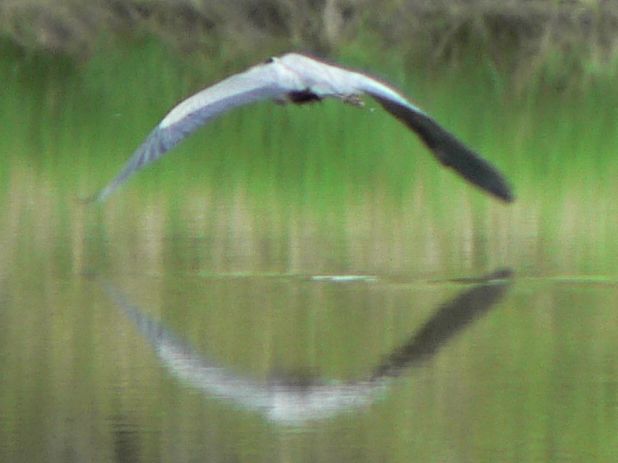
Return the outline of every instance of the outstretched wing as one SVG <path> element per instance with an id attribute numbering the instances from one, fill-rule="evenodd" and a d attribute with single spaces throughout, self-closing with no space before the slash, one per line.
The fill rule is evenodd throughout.
<path id="1" fill-rule="evenodd" d="M 442 164 L 453 169 L 466 180 L 506 202 L 511 202 L 515 199 L 512 189 L 502 174 L 486 160 L 466 146 L 452 134 L 442 127 L 432 118 L 407 100 L 400 94 L 388 86 L 363 74 L 359 74 L 359 89 L 376 99 L 382 107 L 414 131 Z"/>
<path id="2" fill-rule="evenodd" d="M 134 153 L 120 173 L 104 188 L 90 198 L 89 201 L 103 201 L 133 174 L 147 165 L 158 159 L 201 126 L 222 113 L 236 107 L 261 100 L 279 97 L 293 90 L 289 82 L 282 81 L 273 62 L 253 67 L 246 71 L 232 76 L 191 96 L 173 108 L 148 136 L 142 144 Z"/>

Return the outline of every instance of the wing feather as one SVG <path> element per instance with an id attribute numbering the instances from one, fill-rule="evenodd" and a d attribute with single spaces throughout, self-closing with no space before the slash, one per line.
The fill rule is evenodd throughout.
<path id="1" fill-rule="evenodd" d="M 102 202 L 135 173 L 149 164 L 157 160 L 200 127 L 219 115 L 234 108 L 261 100 L 280 97 L 290 91 L 290 87 L 278 79 L 276 71 L 272 65 L 267 64 L 254 67 L 243 73 L 234 75 L 188 98 L 172 109 L 147 137 L 134 153 L 121 171 L 107 186 L 91 197 L 89 201 Z"/>
<path id="2" fill-rule="evenodd" d="M 451 168 L 468 181 L 506 202 L 512 202 L 515 198 L 511 187 L 503 175 L 492 165 L 478 154 L 469 148 L 450 132 L 445 129 L 426 113 L 405 99 L 402 95 L 383 83 L 362 74 L 359 85 L 360 89 L 378 101 L 383 108 L 415 132 L 434 155 L 443 165 Z"/>
<path id="3" fill-rule="evenodd" d="M 285 96 L 299 91 L 309 92 L 317 98 L 334 97 L 349 101 L 358 94 L 365 93 L 377 100 L 383 108 L 415 132 L 439 161 L 473 184 L 507 202 L 515 200 L 512 189 L 504 177 L 497 169 L 441 126 L 431 117 L 409 101 L 399 92 L 387 84 L 365 74 L 326 63 L 299 54 L 289 54 L 254 67 L 242 73 L 234 75 L 186 99 L 169 112 L 134 153 L 120 173 L 103 189 L 93 196 L 90 200 L 103 201 L 133 174 L 147 165 L 155 161 L 208 121 L 233 108 L 265 99 L 281 100 Z"/>

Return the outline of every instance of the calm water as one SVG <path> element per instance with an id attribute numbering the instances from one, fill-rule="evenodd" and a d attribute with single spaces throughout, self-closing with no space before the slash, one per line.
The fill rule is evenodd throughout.
<path id="1" fill-rule="evenodd" d="M 501 166 L 515 185 L 519 200 L 508 207 L 487 198 L 439 167 L 397 123 L 383 118 L 380 112 L 335 106 L 293 109 L 264 105 L 221 120 L 178 148 L 179 153 L 140 175 L 102 206 L 83 206 L 77 198 L 91 194 L 111 177 L 168 105 L 188 90 L 175 73 L 151 79 L 170 66 L 165 59 L 144 59 L 140 48 L 134 55 L 110 54 L 66 77 L 64 67 L 54 74 L 29 64 L 4 63 L 0 119 L 2 123 L 0 192 L 0 462 L 412 462 L 612 462 L 618 460 L 618 245 L 618 176 L 615 90 L 569 100 L 556 95 L 519 107 L 486 85 L 456 79 L 444 88 L 428 78 L 423 104 Z"/>
<path id="2" fill-rule="evenodd" d="M 139 189 L 128 190 L 103 207 L 86 207 L 55 192 L 49 185 L 13 170 L 8 208 L 3 218 L 0 327 L 0 462 L 127 461 L 613 461 L 618 454 L 617 282 L 611 272 L 591 273 L 610 265 L 569 240 L 563 247 L 544 243 L 542 231 L 524 232 L 522 204 L 507 208 L 488 202 L 481 223 L 453 213 L 456 225 L 437 227 L 431 208 L 419 206 L 411 192 L 410 204 L 377 207 L 380 197 L 369 197 L 362 207 L 350 200 L 344 215 L 316 214 L 311 205 L 283 210 L 280 200 L 256 206 L 240 191 L 213 202 L 213 193 L 177 198 L 175 206 L 162 194 L 141 199 Z M 504 224 L 522 222 L 514 231 Z"/>

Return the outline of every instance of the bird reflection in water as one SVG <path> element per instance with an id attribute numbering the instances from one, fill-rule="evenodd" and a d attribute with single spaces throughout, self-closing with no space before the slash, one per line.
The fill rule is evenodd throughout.
<path id="1" fill-rule="evenodd" d="M 344 411 L 348 412 L 365 407 L 386 394 L 394 379 L 413 367 L 427 362 L 451 339 L 495 306 L 505 295 L 512 283 L 512 271 L 502 269 L 474 281 L 474 286 L 461 291 L 456 297 L 438 307 L 434 314 L 407 341 L 385 357 L 382 363 L 371 369 L 371 373 L 361 380 L 335 383 L 331 381 L 324 383 L 313 377 L 289 375 L 285 376 L 278 375 L 263 383 L 234 372 L 232 368 L 218 363 L 192 348 L 190 344 L 175 334 L 163 324 L 145 313 L 111 283 L 100 281 L 106 293 L 125 316 L 134 323 L 137 329 L 148 341 L 163 366 L 178 380 L 210 396 L 229 401 L 244 409 L 259 412 L 272 421 L 284 425 L 301 425 L 311 420 L 326 419 Z"/>

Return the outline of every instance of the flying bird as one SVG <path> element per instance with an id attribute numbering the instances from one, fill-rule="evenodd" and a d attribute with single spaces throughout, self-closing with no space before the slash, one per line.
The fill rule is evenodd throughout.
<path id="1" fill-rule="evenodd" d="M 362 106 L 361 94 L 370 95 L 387 111 L 416 133 L 441 164 L 451 168 L 468 181 L 504 201 L 509 203 L 515 199 L 512 190 L 502 174 L 494 167 L 441 126 L 430 116 L 408 100 L 396 89 L 375 78 L 360 72 L 329 64 L 302 54 L 290 53 L 279 57 L 274 57 L 243 72 L 231 76 L 191 96 L 177 105 L 162 119 L 128 161 L 122 171 L 106 186 L 90 199 L 101 203 L 134 173 L 158 159 L 196 130 L 224 112 L 246 104 L 269 99 L 279 103 L 292 103 L 301 104 L 320 101 L 325 98 L 336 98 L 346 103 Z"/>

